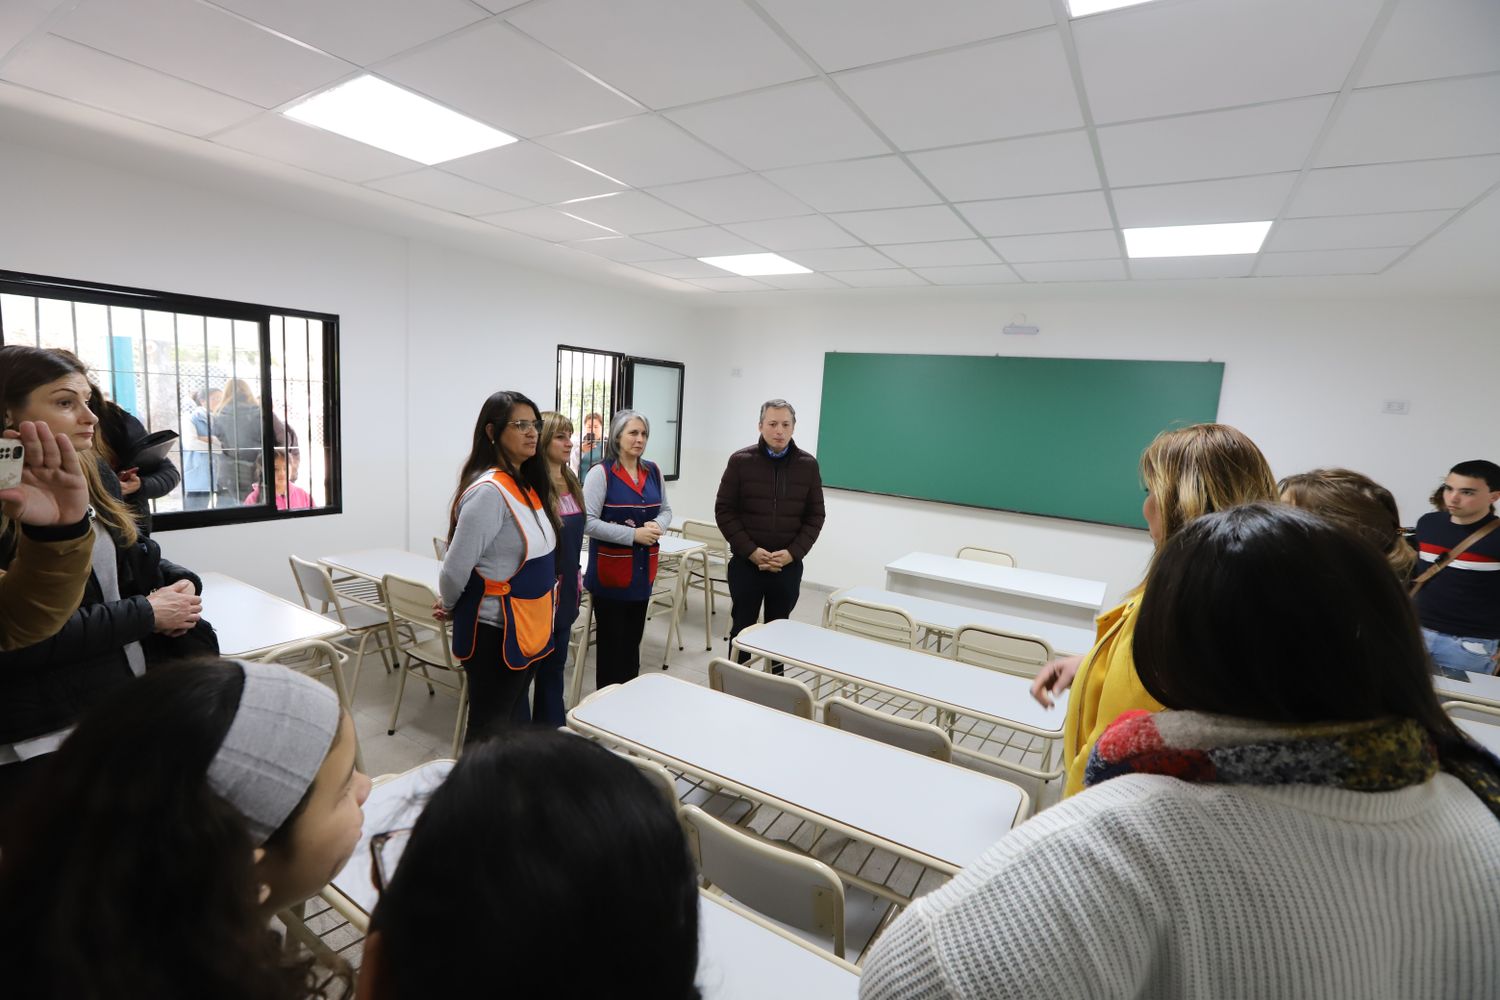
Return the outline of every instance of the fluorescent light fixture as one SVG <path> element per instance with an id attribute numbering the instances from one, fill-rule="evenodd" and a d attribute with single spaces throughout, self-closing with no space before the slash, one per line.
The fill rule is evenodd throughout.
<path id="1" fill-rule="evenodd" d="M 751 254 L 705 257 L 697 258 L 704 263 L 743 276 L 759 276 L 812 273 L 810 269 L 789 260 L 774 253 L 757 253 Z"/>
<path id="2" fill-rule="evenodd" d="M 1071 17 L 1075 19 L 1093 14 L 1129 7 L 1148 2 L 1151 0 L 1068 0 L 1068 6 Z"/>
<path id="3" fill-rule="evenodd" d="M 378 78 L 367 74 L 315 95 L 283 111 L 285 116 L 428 165 L 439 163 L 515 142 L 516 138 Z"/>
<path id="4" fill-rule="evenodd" d="M 1258 252 L 1272 223 L 1268 221 L 1142 228 L 1128 228 L 1123 230 L 1128 256 L 1132 258 L 1144 258 L 1247 254 Z"/>

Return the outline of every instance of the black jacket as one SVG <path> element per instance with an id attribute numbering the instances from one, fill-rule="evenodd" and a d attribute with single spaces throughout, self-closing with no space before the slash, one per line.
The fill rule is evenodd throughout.
<path id="1" fill-rule="evenodd" d="M 152 466 L 139 468 L 140 490 L 123 500 L 133 509 L 139 528 L 148 535 L 152 526 L 150 501 L 168 495 L 181 480 L 181 474 L 171 459 L 167 458 Z M 135 447 L 149 434 L 141 421 L 128 411 L 118 408 L 119 426 L 101 420 L 100 429 L 107 437 L 107 443 L 121 463 L 128 463 Z M 110 469 L 105 483 L 112 492 L 119 493 L 117 469 Z M 115 478 L 114 484 L 108 483 L 111 477 Z M 108 467 L 101 463 L 101 469 Z"/>
<path id="2" fill-rule="evenodd" d="M 763 439 L 732 454 L 721 479 L 715 505 L 715 520 L 735 555 L 746 557 L 758 547 L 774 552 L 785 548 L 797 561 L 803 560 L 817 539 L 826 518 L 819 467 L 815 457 L 790 442 L 786 454 L 779 459 L 769 456 Z"/>

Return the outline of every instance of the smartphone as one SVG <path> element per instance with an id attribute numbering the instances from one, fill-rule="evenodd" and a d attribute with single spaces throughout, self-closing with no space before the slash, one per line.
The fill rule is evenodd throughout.
<path id="1" fill-rule="evenodd" d="M 126 469 L 120 470 L 117 474 L 117 478 L 122 480 L 139 472 L 139 467 L 131 467 Z"/>
<path id="2" fill-rule="evenodd" d="M 24 448 L 18 439 L 0 439 L 0 489 L 11 489 L 21 484 L 24 461 Z"/>

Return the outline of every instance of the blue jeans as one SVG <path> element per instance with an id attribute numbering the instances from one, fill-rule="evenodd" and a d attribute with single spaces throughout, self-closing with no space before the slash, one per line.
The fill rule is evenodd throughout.
<path id="1" fill-rule="evenodd" d="M 1453 636 L 1425 628 L 1421 630 L 1427 648 L 1432 658 L 1437 665 L 1483 674 L 1495 674 L 1497 665 L 1493 658 L 1500 647 L 1500 640 Z"/>

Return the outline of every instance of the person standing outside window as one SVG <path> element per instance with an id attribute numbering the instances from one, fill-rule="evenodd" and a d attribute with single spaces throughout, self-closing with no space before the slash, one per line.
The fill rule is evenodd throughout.
<path id="1" fill-rule="evenodd" d="M 1500 537 L 1493 505 L 1500 500 L 1500 465 L 1484 460 L 1462 462 L 1451 468 L 1440 491 L 1444 510 L 1425 514 L 1418 521 L 1413 539 L 1419 555 L 1412 588 L 1426 645 L 1437 666 L 1479 673 L 1495 674 L 1500 650 Z"/>
<path id="2" fill-rule="evenodd" d="M 765 401 L 760 410 L 759 441 L 732 454 L 722 477 L 715 504 L 715 518 L 732 551 L 726 574 L 732 600 L 731 644 L 742 629 L 756 622 L 763 606 L 766 622 L 788 618 L 797 604 L 805 557 L 817 540 L 826 516 L 819 467 L 815 457 L 799 448 L 794 441 L 795 410 L 784 398 Z"/>

